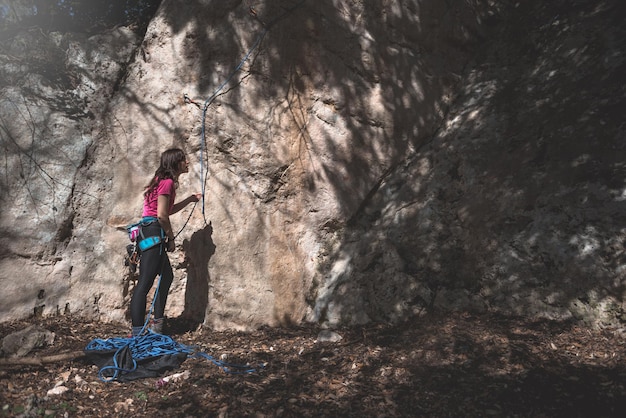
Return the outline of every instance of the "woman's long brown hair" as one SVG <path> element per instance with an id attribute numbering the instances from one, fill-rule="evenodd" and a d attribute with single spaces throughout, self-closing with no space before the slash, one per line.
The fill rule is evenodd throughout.
<path id="1" fill-rule="evenodd" d="M 171 179 L 176 181 L 181 162 L 185 161 L 186 157 L 184 151 L 178 148 L 174 148 L 164 151 L 161 155 L 159 167 L 145 189 L 144 196 L 148 196 L 161 180 L 166 179 Z"/>

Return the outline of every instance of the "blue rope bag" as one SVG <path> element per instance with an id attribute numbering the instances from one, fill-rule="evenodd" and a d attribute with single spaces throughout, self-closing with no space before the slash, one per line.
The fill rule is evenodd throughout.
<path id="1" fill-rule="evenodd" d="M 99 379 L 105 382 L 116 380 L 124 382 L 150 377 L 156 377 L 164 372 L 178 368 L 187 358 L 204 358 L 222 369 L 225 373 L 234 374 L 245 374 L 255 372 L 256 368 L 250 366 L 223 362 L 203 352 L 196 351 L 194 347 L 185 345 L 177 342 L 168 336 L 154 333 L 150 331 L 146 334 L 134 337 L 124 338 L 94 339 L 84 349 L 85 354 L 100 368 L 98 375 Z"/>
<path id="2" fill-rule="evenodd" d="M 99 367 L 98 377 L 105 382 L 116 380 L 123 382 L 144 378 L 157 376 L 166 371 L 178 368 L 189 355 L 189 349 L 177 343 L 169 337 L 149 332 L 145 335 L 127 338 L 95 339 L 88 344 L 84 350 L 85 354 Z"/>

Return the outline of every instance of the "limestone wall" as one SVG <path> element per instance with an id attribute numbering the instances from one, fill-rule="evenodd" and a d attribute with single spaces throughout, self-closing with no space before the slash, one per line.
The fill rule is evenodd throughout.
<path id="1" fill-rule="evenodd" d="M 315 321 L 332 324 L 398 320 L 433 309 L 494 309 L 509 313 L 585 319 L 592 323 L 617 323 L 622 312 L 623 258 L 623 144 L 616 108 L 624 99 L 614 88 L 623 60 L 619 30 L 595 31 L 613 21 L 610 4 L 595 11 L 582 3 L 554 21 L 563 4 L 519 6 L 486 2 L 391 1 L 260 2 L 251 9 L 242 2 L 164 0 L 142 40 L 123 27 L 89 39 L 73 34 L 40 35 L 27 30 L 5 43 L 13 55 L 27 42 L 43 44 L 55 71 L 5 57 L 2 107 L 3 193 L 0 282 L 3 287 L 0 315 L 4 320 L 33 314 L 73 313 L 106 320 L 125 320 L 132 284 L 121 262 L 127 240 L 122 226 L 140 216 L 142 190 L 156 166 L 160 152 L 175 145 L 189 153 L 191 172 L 181 179 L 178 197 L 203 190 L 205 202 L 172 217 L 175 231 L 181 230 L 177 251 L 169 256 L 177 272 L 166 314 L 200 320 L 215 328 L 247 328 Z M 573 29 L 590 34 L 582 40 Z"/>

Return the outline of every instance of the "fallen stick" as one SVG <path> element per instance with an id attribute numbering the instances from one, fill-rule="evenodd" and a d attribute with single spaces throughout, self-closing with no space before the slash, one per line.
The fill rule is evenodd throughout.
<path id="1" fill-rule="evenodd" d="M 0 358 L 0 366 L 7 365 L 42 365 L 48 363 L 52 363 L 60 361 L 75 359 L 84 356 L 84 351 L 73 351 L 64 353 L 46 356 L 38 357 L 20 357 Z"/>

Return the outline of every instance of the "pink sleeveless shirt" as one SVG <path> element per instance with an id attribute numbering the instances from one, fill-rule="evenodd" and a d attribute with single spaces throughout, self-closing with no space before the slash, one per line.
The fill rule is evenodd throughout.
<path id="1" fill-rule="evenodd" d="M 158 196 L 163 195 L 169 195 L 169 212 L 171 215 L 175 199 L 176 193 L 175 184 L 172 179 L 163 179 L 158 184 L 144 200 L 143 211 L 142 217 L 157 217 L 157 208 Z"/>

